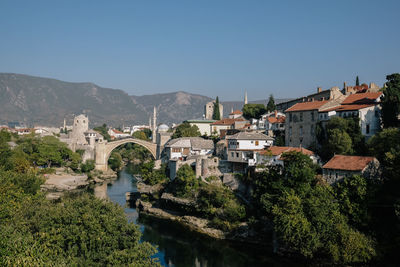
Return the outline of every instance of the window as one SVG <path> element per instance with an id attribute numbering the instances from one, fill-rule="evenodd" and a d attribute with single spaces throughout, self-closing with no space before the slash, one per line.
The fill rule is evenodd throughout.
<path id="1" fill-rule="evenodd" d="M 370 132 L 370 126 L 368 123 L 366 126 L 366 134 L 369 134 Z"/>
<path id="2" fill-rule="evenodd" d="M 85 120 L 83 120 L 83 123 L 85 123 Z"/>
<path id="3" fill-rule="evenodd" d="M 303 136 L 303 128 L 304 127 L 300 126 L 300 136 Z"/>
<path id="4" fill-rule="evenodd" d="M 234 152 L 231 152 L 231 157 L 234 157 Z"/>
<path id="5" fill-rule="evenodd" d="M 314 112 L 312 110 L 311 115 L 311 120 L 314 121 Z"/>
<path id="6" fill-rule="evenodd" d="M 303 113 L 301 111 L 300 116 L 300 121 L 303 121 Z"/>
<path id="7" fill-rule="evenodd" d="M 251 141 L 251 144 L 255 143 L 253 142 L 255 141 Z"/>
<path id="8" fill-rule="evenodd" d="M 237 151 L 236 153 L 236 157 L 239 157 L 239 153 Z"/>
<path id="9" fill-rule="evenodd" d="M 293 118 L 292 115 L 292 113 L 289 113 L 289 122 L 291 122 Z"/>
<path id="10" fill-rule="evenodd" d="M 259 145 L 259 141 L 257 141 L 259 140 L 255 141 L 255 145 L 258 146 Z"/>
<path id="11" fill-rule="evenodd" d="M 181 148 L 172 148 L 172 152 L 177 153 L 181 152 Z"/>
<path id="12" fill-rule="evenodd" d="M 289 136 L 293 135 L 292 134 L 292 127 L 289 127 Z"/>

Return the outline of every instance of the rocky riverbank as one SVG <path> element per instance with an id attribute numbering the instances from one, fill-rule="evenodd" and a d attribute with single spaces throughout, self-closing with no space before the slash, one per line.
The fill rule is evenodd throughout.
<path id="1" fill-rule="evenodd" d="M 210 220 L 196 216 L 184 211 L 191 210 L 197 206 L 197 203 L 191 199 L 176 197 L 169 193 L 163 192 L 164 186 L 159 184 L 152 186 L 139 182 L 137 184 L 138 192 L 127 193 L 126 196 L 127 201 L 134 203 L 139 213 L 144 214 L 147 216 L 170 221 L 176 222 L 196 232 L 216 239 L 220 239 L 250 243 L 255 244 L 264 244 L 264 238 L 261 238 L 247 223 L 243 222 L 234 230 L 230 232 L 225 232 L 219 229 L 209 226 L 212 225 Z"/>
<path id="2" fill-rule="evenodd" d="M 58 168 L 54 174 L 45 174 L 45 183 L 41 187 L 41 191 L 46 192 L 46 198 L 53 200 L 58 199 L 63 196 L 64 192 L 71 192 L 86 189 L 89 185 L 94 184 L 102 184 L 106 182 L 116 178 L 117 174 L 113 171 L 102 172 L 94 171 L 89 174 L 90 175 L 84 174 L 75 173 L 71 170 L 63 168 Z"/>

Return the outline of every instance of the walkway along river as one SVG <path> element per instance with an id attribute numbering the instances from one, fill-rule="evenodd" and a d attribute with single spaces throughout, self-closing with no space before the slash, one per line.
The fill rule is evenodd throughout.
<path id="1" fill-rule="evenodd" d="M 119 174 L 117 179 L 110 184 L 101 186 L 95 189 L 95 194 L 101 197 L 105 197 L 105 192 L 112 201 L 125 207 L 125 213 L 127 214 L 128 220 L 139 225 L 142 233 L 142 240 L 147 241 L 158 247 L 158 252 L 156 255 L 163 266 L 189 267 L 191 266 L 212 267 L 216 266 L 220 267 L 265 266 L 281 266 L 294 265 L 292 261 L 271 255 L 266 255 L 266 251 L 251 245 L 240 243 L 234 243 L 217 240 L 212 239 L 188 230 L 182 226 L 172 222 L 148 218 L 139 217 L 135 208 L 130 207 L 126 207 L 125 192 L 136 192 L 136 180 L 126 169 L 133 166 L 126 166 Z"/>

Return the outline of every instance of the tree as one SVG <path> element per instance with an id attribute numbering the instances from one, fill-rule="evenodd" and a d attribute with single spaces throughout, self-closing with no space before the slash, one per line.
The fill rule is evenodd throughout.
<path id="1" fill-rule="evenodd" d="M 190 123 L 186 122 L 184 122 L 177 127 L 173 135 L 172 136 L 173 140 L 174 138 L 187 137 L 197 137 L 201 135 L 201 134 L 198 127 L 195 125 L 191 126 Z"/>
<path id="2" fill-rule="evenodd" d="M 131 135 L 135 138 L 148 141 L 150 140 L 149 138 L 144 131 L 137 131 L 135 132 Z"/>
<path id="3" fill-rule="evenodd" d="M 268 112 L 272 112 L 272 111 L 276 110 L 276 107 L 273 95 L 271 94 L 269 97 L 269 102 L 268 100 L 267 106 L 266 108 Z"/>
<path id="4" fill-rule="evenodd" d="M 359 86 L 360 85 L 359 81 L 359 77 L 357 75 L 356 78 L 356 86 Z"/>
<path id="5" fill-rule="evenodd" d="M 195 173 L 192 169 L 188 164 L 184 164 L 177 172 L 175 179 L 173 181 L 174 190 L 175 194 L 179 197 L 189 197 L 193 195 L 197 190 L 199 186 L 199 182 L 195 175 Z"/>
<path id="6" fill-rule="evenodd" d="M 117 151 L 113 151 L 109 158 L 108 163 L 112 170 L 117 171 L 121 168 L 122 164 L 122 159 L 121 155 Z"/>
<path id="7" fill-rule="evenodd" d="M 219 99 L 217 95 L 216 100 L 214 104 L 213 117 L 212 115 L 213 120 L 220 120 L 221 118 L 221 116 L 219 107 L 220 103 L 219 105 Z"/>
<path id="8" fill-rule="evenodd" d="M 81 164 L 81 171 L 86 173 L 90 173 L 89 172 L 95 169 L 95 164 L 94 160 L 86 160 L 86 162 Z"/>
<path id="9" fill-rule="evenodd" d="M 319 182 L 316 178 L 316 167 L 308 157 L 298 152 L 283 153 L 284 167 L 275 167 L 255 176 L 254 196 L 256 200 L 257 209 L 262 211 L 259 217 L 273 217 L 274 228 L 281 245 L 287 250 L 301 255 L 306 258 L 313 258 L 322 254 L 337 263 L 345 263 L 366 262 L 375 256 L 374 242 L 368 237 L 348 225 L 347 219 L 340 211 L 339 205 L 335 198 L 330 186 Z"/>
<path id="10" fill-rule="evenodd" d="M 267 109 L 266 109 L 265 105 L 261 104 L 245 104 L 242 109 L 243 115 L 246 119 L 256 118 L 258 119 L 261 115 L 266 113 Z"/>
<path id="11" fill-rule="evenodd" d="M 340 129 L 334 129 L 328 131 L 328 139 L 327 148 L 330 152 L 332 154 L 351 154 L 352 152 L 352 141 L 349 135 L 344 131 Z"/>
<path id="12" fill-rule="evenodd" d="M 382 120 L 384 128 L 395 127 L 399 127 L 400 123 L 398 117 L 400 113 L 400 73 L 395 73 L 390 75 L 386 76 L 387 81 L 386 85 L 388 86 L 383 90 L 382 107 Z"/>

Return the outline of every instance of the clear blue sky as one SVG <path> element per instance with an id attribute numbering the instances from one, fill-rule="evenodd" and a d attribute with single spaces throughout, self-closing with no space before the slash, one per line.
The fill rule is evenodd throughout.
<path id="1" fill-rule="evenodd" d="M 342 86 L 343 82 L 354 83 L 356 74 L 360 76 L 360 82 L 375 82 L 382 86 L 386 75 L 400 71 L 400 1 L 394 0 L 298 1 L 232 1 L 175 0 L 151 1 L 39 1 L 0 0 L 0 72 L 13 72 L 60 79 L 73 82 L 88 81 L 106 87 L 123 89 L 131 94 L 139 95 L 183 90 L 212 97 L 219 96 L 221 100 L 242 100 L 244 89 L 248 91 L 249 100 L 265 98 L 272 92 L 276 98 L 294 97 L 315 92 L 317 87 Z"/>

